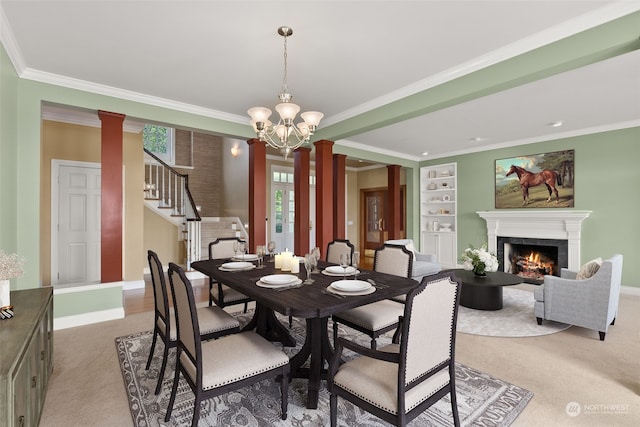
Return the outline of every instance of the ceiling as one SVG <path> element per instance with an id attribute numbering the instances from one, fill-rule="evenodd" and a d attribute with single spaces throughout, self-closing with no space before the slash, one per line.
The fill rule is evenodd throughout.
<path id="1" fill-rule="evenodd" d="M 54 0 L 32 1 L 0 0 L 0 36 L 20 77 L 202 114 L 234 124 L 248 124 L 233 138 L 251 138 L 246 109 L 255 106 L 275 107 L 283 78 L 283 39 L 275 32 L 280 25 L 292 26 L 294 33 L 288 40 L 288 88 L 303 110 L 317 110 L 326 114 L 315 137 L 334 140 L 339 145 L 416 160 L 421 160 L 640 125 L 640 30 L 623 46 L 597 46 L 610 40 L 600 35 L 595 41 L 572 45 L 572 36 L 630 14 L 640 15 L 639 1 L 556 0 L 552 1 L 281 1 L 58 1 Z M 566 40 L 567 44 L 559 59 L 551 47 Z M 574 45 L 591 48 L 573 61 Z M 498 85 L 483 75 L 485 69 L 502 78 Z M 528 59 L 531 65 L 526 72 L 520 71 Z M 560 121 L 564 124 L 555 128 L 549 124 Z"/>

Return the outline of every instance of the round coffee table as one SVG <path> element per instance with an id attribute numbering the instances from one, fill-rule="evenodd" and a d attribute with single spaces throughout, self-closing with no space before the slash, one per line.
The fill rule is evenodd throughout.
<path id="1" fill-rule="evenodd" d="M 509 286 L 519 284 L 523 282 L 522 278 L 516 275 L 499 271 L 487 273 L 485 278 L 476 277 L 473 272 L 462 269 L 454 269 L 454 273 L 462 282 L 462 291 L 460 301 L 460 305 L 473 309 L 484 310 L 500 310 L 503 306 L 503 286 Z"/>

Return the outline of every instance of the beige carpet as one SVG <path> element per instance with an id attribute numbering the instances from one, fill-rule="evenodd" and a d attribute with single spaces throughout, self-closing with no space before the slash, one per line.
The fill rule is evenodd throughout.
<path id="1" fill-rule="evenodd" d="M 604 342 L 599 341 L 597 332 L 575 327 L 550 335 L 522 338 L 505 338 L 481 336 L 458 333 L 457 338 L 457 361 L 471 367 L 532 391 L 534 396 L 525 409 L 511 426 L 637 426 L 640 422 L 640 296 L 621 295 L 619 317 L 610 329 Z M 145 313 L 110 322 L 58 331 L 54 333 L 54 368 L 45 403 L 41 426 L 131 426 L 132 422 L 114 343 L 116 337 L 150 329 L 153 322 L 152 313 Z M 566 409 L 573 401 L 579 405 L 580 413 L 576 416 L 570 416 Z M 521 289 L 533 289 L 527 285 L 520 285 Z"/>

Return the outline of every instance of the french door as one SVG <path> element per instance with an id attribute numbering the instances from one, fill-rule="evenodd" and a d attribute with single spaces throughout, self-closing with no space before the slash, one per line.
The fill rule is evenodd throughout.
<path id="1" fill-rule="evenodd" d="M 292 184 L 276 183 L 272 183 L 272 203 L 271 240 L 276 241 L 276 251 L 279 252 L 287 248 L 292 252 L 294 247 L 295 206 L 295 195 Z"/>

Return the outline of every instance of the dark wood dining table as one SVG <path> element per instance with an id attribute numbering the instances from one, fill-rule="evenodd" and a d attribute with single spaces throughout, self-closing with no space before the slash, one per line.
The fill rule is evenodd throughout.
<path id="1" fill-rule="evenodd" d="M 368 270 L 361 270 L 358 280 L 372 280 L 376 284 L 375 292 L 367 295 L 339 297 L 326 293 L 326 288 L 333 282 L 343 278 L 339 276 L 329 276 L 321 273 L 313 273 L 311 277 L 315 283 L 302 285 L 301 287 L 279 291 L 275 289 L 262 287 L 255 285 L 261 277 L 272 274 L 290 274 L 275 268 L 273 263 L 266 262 L 264 268 L 241 271 L 224 271 L 219 269 L 220 265 L 230 260 L 200 260 L 191 264 L 192 268 L 241 292 L 256 301 L 256 307 L 253 318 L 243 329 L 253 330 L 270 341 L 280 341 L 283 345 L 294 347 L 296 342 L 287 329 L 276 317 L 275 313 L 306 319 L 306 337 L 300 351 L 290 359 L 290 378 L 308 378 L 307 408 L 313 409 L 317 408 L 319 390 L 322 379 L 326 379 L 326 371 L 325 362 L 329 361 L 334 351 L 329 338 L 328 323 L 329 317 L 340 312 L 363 305 L 405 294 L 419 284 L 411 279 Z M 307 276 L 302 265 L 302 270 L 298 275 L 303 281 Z M 320 262 L 318 266 L 320 270 L 332 264 Z M 309 368 L 303 366 L 310 357 Z M 352 275 L 346 278 L 353 279 Z"/>

